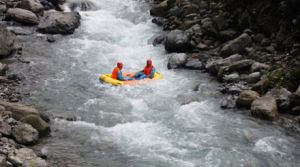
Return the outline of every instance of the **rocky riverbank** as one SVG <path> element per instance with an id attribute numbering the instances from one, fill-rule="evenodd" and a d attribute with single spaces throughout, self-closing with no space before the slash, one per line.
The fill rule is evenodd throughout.
<path id="1" fill-rule="evenodd" d="M 255 117 L 281 123 L 286 126 L 295 130 L 299 131 L 300 112 L 300 79 L 298 74 L 300 70 L 300 40 L 299 35 L 300 21 L 299 2 L 291 0 L 285 0 L 273 2 L 268 0 L 258 1 L 207 0 L 154 0 L 150 14 L 155 17 L 152 22 L 164 28 L 163 30 L 169 32 L 155 38 L 153 45 L 163 44 L 167 52 L 172 53 L 186 53 L 184 54 L 170 54 L 169 59 L 168 68 L 172 69 L 177 68 L 183 68 L 201 70 L 207 72 L 216 77 L 218 81 L 222 83 L 219 90 L 227 96 L 224 101 L 220 102 L 222 108 L 227 109 L 245 109 L 250 110 L 251 115 Z"/>
<path id="2" fill-rule="evenodd" d="M 20 73 L 12 73 L 10 69 L 10 63 L 16 61 L 27 64 L 31 63 L 22 55 L 24 48 L 22 48 L 22 37 L 29 36 L 36 40 L 46 40 L 49 42 L 54 42 L 65 35 L 73 33 L 80 24 L 80 16 L 78 12 L 64 12 L 63 0 L 0 0 L 0 89 L 0 152 L 0 166 L 28 166 L 41 167 L 48 166 L 45 160 L 46 156 L 41 153 L 34 152 L 30 147 L 37 143 L 39 139 L 50 134 L 50 118 L 55 118 L 33 108 L 15 102 L 22 102 L 23 97 L 21 96 L 20 89 L 22 88 L 23 80 L 27 79 Z M 78 4 L 74 3 L 71 8 L 74 10 L 78 8 L 89 9 L 89 2 L 83 2 Z M 76 118 L 68 118 L 64 116 L 57 116 L 57 118 L 71 120 Z"/>

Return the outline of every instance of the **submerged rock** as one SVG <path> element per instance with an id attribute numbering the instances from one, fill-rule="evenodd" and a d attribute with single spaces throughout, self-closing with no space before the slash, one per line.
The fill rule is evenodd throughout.
<path id="1" fill-rule="evenodd" d="M 0 58 L 3 58 L 8 56 L 16 49 L 14 48 L 15 42 L 15 36 L 12 32 L 8 30 L 4 24 L 0 24 L 0 54 Z"/>
<path id="2" fill-rule="evenodd" d="M 15 21 L 25 24 L 33 25 L 37 25 L 39 22 L 39 20 L 37 16 L 32 12 L 24 9 L 16 8 L 10 8 L 9 10 L 8 8 L 7 15 L 8 17 Z"/>
<path id="3" fill-rule="evenodd" d="M 183 94 L 179 94 L 176 99 L 181 105 L 183 105 L 198 101 L 200 100 L 195 96 L 193 95 Z"/>
<path id="4" fill-rule="evenodd" d="M 43 32 L 41 33 L 58 34 L 72 34 L 75 30 L 75 29 L 79 27 L 80 23 L 80 14 L 77 12 L 65 12 L 67 13 L 59 12 L 46 12 L 39 25 L 38 26 L 38 31 Z"/>
<path id="5" fill-rule="evenodd" d="M 276 99 L 270 96 L 266 96 L 259 98 L 254 101 L 251 105 L 251 115 L 258 118 L 269 120 L 274 120 L 278 115 L 277 108 Z"/>

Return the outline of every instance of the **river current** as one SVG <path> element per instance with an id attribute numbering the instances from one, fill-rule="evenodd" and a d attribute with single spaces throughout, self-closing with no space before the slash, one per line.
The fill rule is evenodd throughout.
<path id="1" fill-rule="evenodd" d="M 54 43 L 50 43 L 38 41 L 25 42 L 26 48 L 23 55 L 32 63 L 20 65 L 16 68 L 23 70 L 26 75 L 26 81 L 22 91 L 28 96 L 23 100 L 41 110 L 58 114 L 69 114 L 79 116 L 79 121 L 72 122 L 61 120 L 53 120 L 51 137 L 43 139 L 39 146 L 47 157 L 51 167 L 201 167 L 297 167 L 300 163 L 300 150 L 299 135 L 288 132 L 283 128 L 266 121 L 254 119 L 245 111 L 220 110 L 220 102 L 224 97 L 216 91 L 218 83 L 206 73 L 190 70 L 167 70 L 167 63 L 168 55 L 162 46 L 154 47 L 152 43 L 153 38 L 163 31 L 151 22 L 152 18 L 149 14 L 150 5 L 142 0 L 92 0 L 95 10 L 89 11 L 79 11 L 82 17 L 80 26 L 74 34 L 60 39 Z M 118 61 L 124 62 L 123 72 L 140 71 L 144 66 L 147 59 L 152 59 L 155 67 L 165 78 L 152 83 L 135 86 L 125 86 L 119 87 L 99 82 L 99 75 L 110 73 Z M 181 105 L 178 96 L 191 96 L 199 100 L 188 104 Z M 69 0 L 65 6 L 75 1 Z M 200 87 L 195 91 L 195 87 Z"/>

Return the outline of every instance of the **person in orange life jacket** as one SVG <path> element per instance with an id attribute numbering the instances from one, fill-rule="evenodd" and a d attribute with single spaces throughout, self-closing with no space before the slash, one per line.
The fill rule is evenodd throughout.
<path id="1" fill-rule="evenodd" d="M 129 80 L 133 80 L 133 78 L 125 76 L 123 78 L 122 74 L 122 70 L 121 72 L 123 65 L 123 63 L 122 62 L 118 62 L 117 65 L 118 66 L 114 68 L 112 73 L 111 78 L 123 81 Z"/>
<path id="2" fill-rule="evenodd" d="M 133 77 L 133 78 L 138 80 L 146 78 L 150 78 L 151 79 L 153 78 L 155 73 L 155 69 L 152 64 L 152 60 L 149 59 L 148 61 L 147 59 L 147 63 L 145 67 L 144 66 L 144 70 L 141 71 L 136 73 Z"/>

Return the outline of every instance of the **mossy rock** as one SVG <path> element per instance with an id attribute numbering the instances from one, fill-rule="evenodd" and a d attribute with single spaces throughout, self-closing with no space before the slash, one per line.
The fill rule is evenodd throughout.
<path id="1" fill-rule="evenodd" d="M 300 114 L 300 106 L 297 106 L 291 109 L 293 110 L 290 111 L 290 115 L 291 114 L 299 116 Z"/>
<path id="2" fill-rule="evenodd" d="M 47 123 L 38 116 L 36 115 L 30 115 L 23 117 L 20 121 L 24 123 L 25 123 L 29 124 L 39 132 L 40 136 L 44 136 L 49 134 L 50 132 L 50 127 L 48 123 Z"/>

